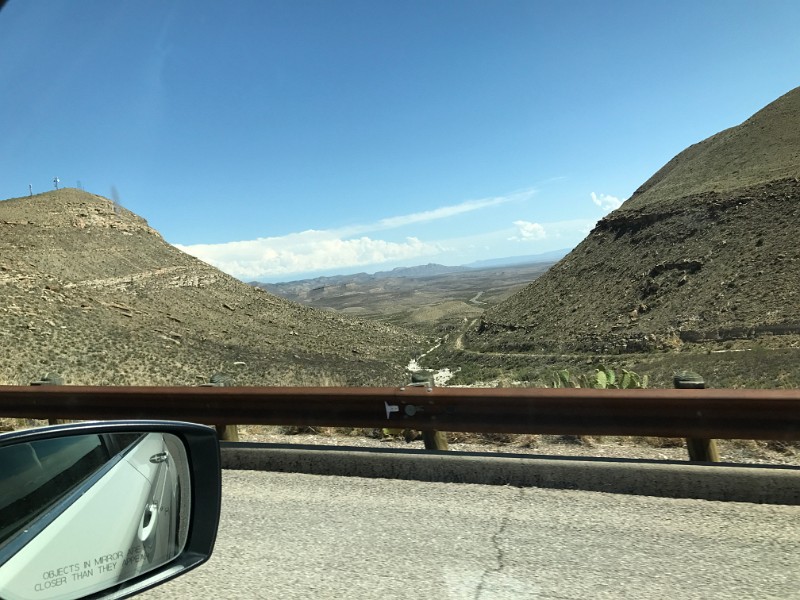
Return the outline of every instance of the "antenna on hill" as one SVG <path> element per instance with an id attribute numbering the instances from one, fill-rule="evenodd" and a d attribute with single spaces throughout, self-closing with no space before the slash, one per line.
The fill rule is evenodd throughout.
<path id="1" fill-rule="evenodd" d="M 56 190 L 60 189 L 59 188 L 58 185 L 60 181 L 61 180 L 57 177 L 54 177 L 53 182 Z"/>
<path id="2" fill-rule="evenodd" d="M 112 185 L 111 191 L 113 206 L 114 213 L 118 216 L 120 215 L 120 211 L 121 207 L 119 199 L 119 194 L 116 186 Z"/>

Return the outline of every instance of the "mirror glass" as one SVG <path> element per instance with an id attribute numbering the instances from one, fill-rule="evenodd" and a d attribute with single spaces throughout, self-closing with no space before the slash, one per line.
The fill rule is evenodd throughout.
<path id="1" fill-rule="evenodd" d="M 175 435 L 157 432 L 133 433 L 128 432 L 62 436 L 18 443 L 0 448 L 0 598 L 7 600 L 28 600 L 75 599 L 109 588 L 165 564 L 182 552 L 187 537 L 191 503 L 188 459 L 183 442 Z"/>

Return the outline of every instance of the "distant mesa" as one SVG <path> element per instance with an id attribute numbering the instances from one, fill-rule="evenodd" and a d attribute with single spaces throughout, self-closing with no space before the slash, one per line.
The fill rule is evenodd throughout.
<path id="1" fill-rule="evenodd" d="M 395 268 L 390 271 L 380 271 L 375 273 L 373 277 L 377 279 L 393 277 L 421 277 L 436 276 L 466 271 L 470 268 L 461 266 L 449 266 L 433 263 L 425 265 L 410 267 L 399 267 Z"/>
<path id="2" fill-rule="evenodd" d="M 521 265 L 526 264 L 545 263 L 556 262 L 568 254 L 571 250 L 567 248 L 539 254 L 489 259 L 482 260 L 469 263 L 465 266 L 473 269 L 496 268 Z"/>
<path id="3" fill-rule="evenodd" d="M 370 274 L 363 272 L 354 274 L 325 276 L 307 279 L 302 279 L 278 283 L 264 283 L 252 280 L 250 284 L 279 294 L 288 289 L 294 294 L 301 288 L 309 294 L 313 293 L 317 295 L 331 286 L 361 284 L 377 280 L 397 278 L 414 278 L 437 277 L 473 271 L 479 269 L 492 269 L 505 267 L 546 263 L 553 263 L 569 253 L 570 249 L 561 249 L 540 254 L 497 258 L 482 260 L 459 266 L 449 266 L 433 263 L 409 267 L 398 267 L 388 271 L 380 271 Z"/>
<path id="4" fill-rule="evenodd" d="M 542 352 L 633 352 L 754 339 L 781 344 L 800 342 L 800 165 L 800 87 L 779 98 L 740 125 L 718 133 L 678 154 L 641 186 L 621 207 L 604 218 L 574 250 L 544 275 L 515 295 L 486 311 L 476 328 L 464 336 L 464 346 L 469 350 Z"/>

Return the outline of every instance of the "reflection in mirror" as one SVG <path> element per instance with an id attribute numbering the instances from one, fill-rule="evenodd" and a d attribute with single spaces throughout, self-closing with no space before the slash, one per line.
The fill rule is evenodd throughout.
<path id="1" fill-rule="evenodd" d="M 110 433 L 63 436 L 0 447 L 0 597 L 6 600 L 65 600 L 78 598 L 116 585 L 162 565 L 180 554 L 186 542 L 191 504 L 188 459 L 182 440 L 171 434 L 153 432 L 149 433 Z"/>

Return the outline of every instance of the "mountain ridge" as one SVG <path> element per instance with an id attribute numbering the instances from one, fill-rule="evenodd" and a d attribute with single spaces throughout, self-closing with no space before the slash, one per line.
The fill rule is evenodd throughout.
<path id="1" fill-rule="evenodd" d="M 224 372 L 240 385 L 379 385 L 403 381 L 406 363 L 422 349 L 424 337 L 401 328 L 304 307 L 245 284 L 168 244 L 144 219 L 105 198 L 76 189 L 69 188 L 0 202 L 0 310 L 5 326 L 0 339 L 0 382 L 24 385 L 51 371 L 60 373 L 68 383 L 99 385 L 189 385 L 206 381 L 213 373 Z"/>
<path id="2" fill-rule="evenodd" d="M 776 100 L 738 126 L 723 131 L 685 149 L 650 177 L 620 208 L 607 215 L 575 249 L 541 277 L 504 302 L 487 310 L 477 327 L 464 336 L 464 347 L 476 351 L 627 352 L 678 349 L 691 344 L 718 344 L 757 339 L 772 344 L 795 344 L 800 333 L 800 251 L 795 241 L 800 231 L 800 87 Z"/>

